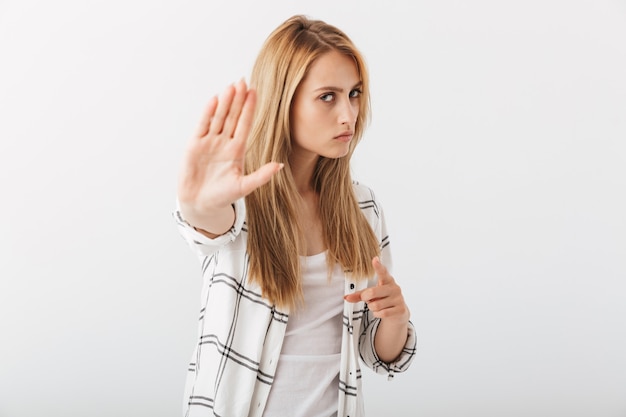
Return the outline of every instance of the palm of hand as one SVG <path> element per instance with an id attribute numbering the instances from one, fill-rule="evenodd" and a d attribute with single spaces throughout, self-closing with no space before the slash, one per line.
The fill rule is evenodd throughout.
<path id="1" fill-rule="evenodd" d="M 244 160 L 246 143 L 252 122 L 256 96 L 254 90 L 248 88 L 243 80 L 235 85 L 229 86 L 219 98 L 213 97 L 209 102 L 196 132 L 189 144 L 184 159 L 178 186 L 178 196 L 183 217 L 193 224 L 201 224 L 204 219 L 215 217 L 217 213 L 229 210 L 232 203 L 267 182 L 283 165 L 276 163 L 268 163 L 252 173 L 244 176 Z"/>

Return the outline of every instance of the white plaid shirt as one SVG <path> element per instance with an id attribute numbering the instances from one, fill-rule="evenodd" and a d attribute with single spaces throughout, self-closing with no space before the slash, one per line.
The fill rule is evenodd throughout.
<path id="1" fill-rule="evenodd" d="M 248 256 L 246 250 L 247 231 L 245 220 L 245 205 L 243 199 L 235 203 L 236 220 L 231 229 L 224 235 L 211 239 L 197 232 L 183 220 L 178 209 L 173 213 L 180 233 L 200 259 L 203 279 L 197 344 L 189 368 L 184 397 L 184 417 L 212 416 L 229 417 L 261 417 L 272 385 L 289 315 L 288 309 L 278 309 L 261 296 L 260 287 L 248 280 Z M 374 339 L 380 319 L 375 318 L 364 302 L 354 303 L 344 302 L 338 409 L 338 417 L 364 417 L 359 358 L 377 374 L 387 374 L 390 380 L 395 373 L 405 371 L 413 359 L 416 349 L 415 329 L 410 322 L 407 341 L 401 354 L 393 364 L 384 363 L 378 358 L 374 348 Z M 381 208 L 369 187 L 354 182 L 354 189 L 360 206 L 379 240 L 381 248 L 381 260 L 389 270 L 391 265 L 389 241 Z M 358 281 L 345 277 L 345 295 L 375 285 L 376 278 Z"/>

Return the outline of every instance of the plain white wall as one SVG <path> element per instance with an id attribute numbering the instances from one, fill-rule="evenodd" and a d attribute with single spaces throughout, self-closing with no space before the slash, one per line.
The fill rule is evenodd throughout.
<path id="1" fill-rule="evenodd" d="M 184 376 L 195 338 L 200 282 L 198 263 L 178 235 L 170 216 L 182 151 L 208 98 L 248 73 L 263 40 L 275 26 L 296 12 L 320 18 L 343 28 L 364 52 L 372 72 L 373 121 L 354 159 L 355 177 L 373 187 L 383 202 L 392 236 L 396 278 L 402 283 L 420 339 L 419 353 L 411 369 L 391 382 L 365 371 L 366 406 L 370 416 L 477 417 L 624 417 L 626 407 L 626 3 L 606 0 L 454 1 L 170 1 L 23 0 L 0 2 L 0 211 L 0 417 L 180 416 Z"/>

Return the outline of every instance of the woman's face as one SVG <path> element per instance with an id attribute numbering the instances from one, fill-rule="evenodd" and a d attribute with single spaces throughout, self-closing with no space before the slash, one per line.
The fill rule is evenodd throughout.
<path id="1" fill-rule="evenodd" d="M 313 62 L 306 77 L 302 80 L 296 91 L 291 108 L 291 124 L 293 157 L 300 158 L 323 156 L 327 158 L 338 158 L 344 156 L 349 152 L 350 142 L 353 136 L 357 117 L 359 112 L 361 96 L 361 83 L 356 64 L 352 57 L 340 53 L 336 51 L 332 51 L 321 56 Z"/>

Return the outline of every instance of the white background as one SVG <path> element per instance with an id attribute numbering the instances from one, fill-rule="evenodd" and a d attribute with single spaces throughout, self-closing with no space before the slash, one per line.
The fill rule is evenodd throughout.
<path id="1" fill-rule="evenodd" d="M 207 100 L 230 83 L 248 75 L 261 43 L 273 28 L 296 12 L 320 18 L 345 30 L 365 54 L 372 76 L 373 121 L 354 159 L 354 177 L 373 187 L 384 206 L 392 237 L 396 277 L 401 283 L 420 337 L 419 353 L 411 369 L 391 382 L 366 370 L 363 377 L 369 416 L 471 417 L 626 417 L 626 2 L 605 0 L 453 1 L 169 1 L 22 0 L 0 2 L 0 355 L 0 417 L 179 416 L 184 379 L 194 342 L 199 304 L 199 264 L 176 232 L 171 215 L 181 154 Z"/>

